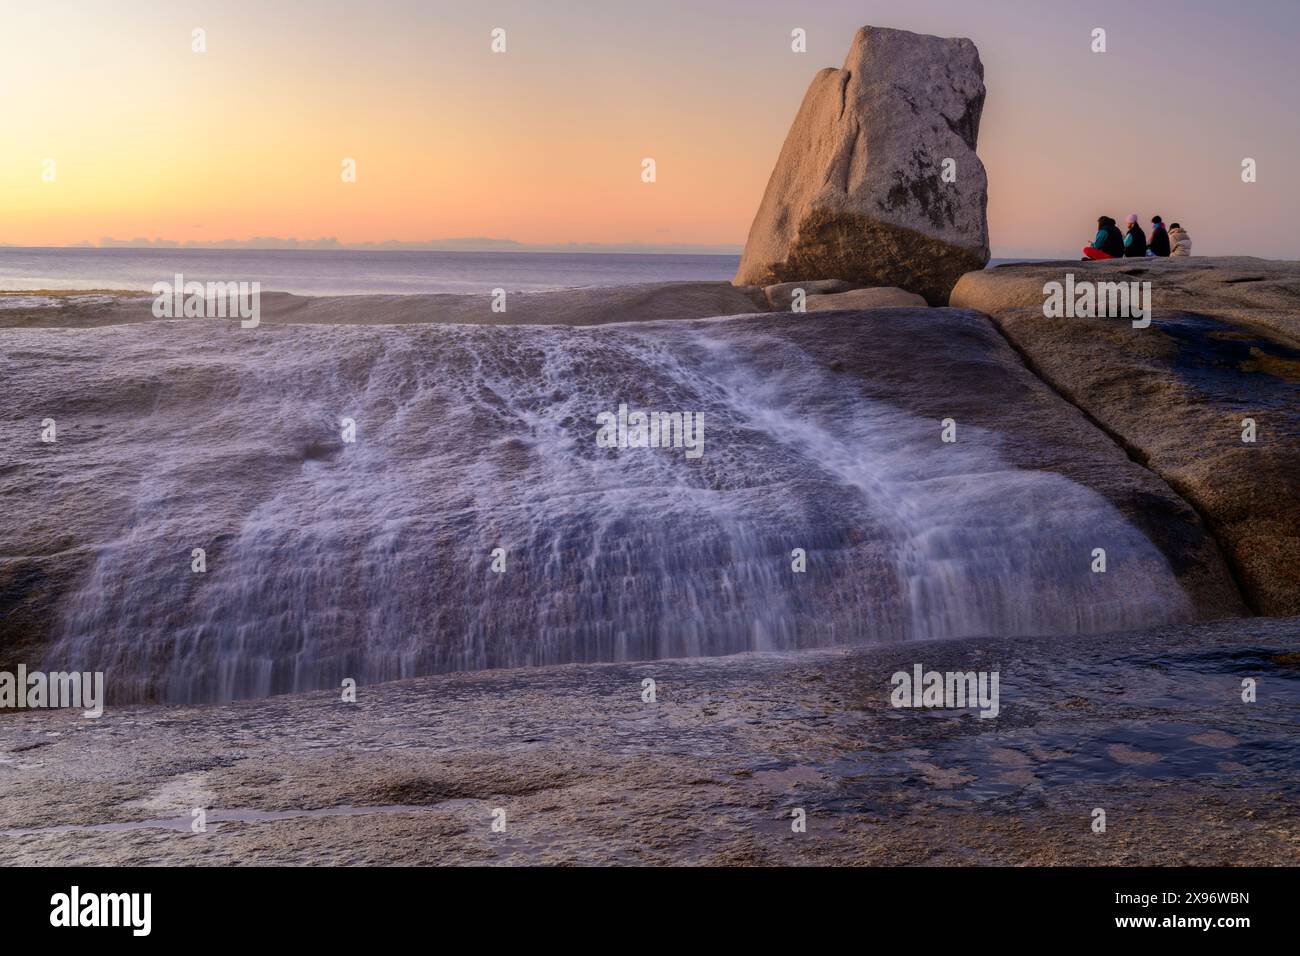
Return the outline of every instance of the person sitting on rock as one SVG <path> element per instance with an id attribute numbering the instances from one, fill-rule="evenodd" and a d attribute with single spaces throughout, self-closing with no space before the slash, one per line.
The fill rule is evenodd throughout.
<path id="1" fill-rule="evenodd" d="M 1137 214 L 1130 214 L 1127 220 L 1128 228 L 1123 240 L 1123 257 L 1146 257 L 1147 243 L 1145 232 L 1139 227 Z"/>
<path id="2" fill-rule="evenodd" d="M 1170 255 L 1174 257 L 1187 257 L 1191 255 L 1192 244 L 1189 233 L 1178 223 L 1172 223 L 1169 229 L 1169 239 L 1172 245 Z"/>
<path id="3" fill-rule="evenodd" d="M 1152 228 L 1148 242 L 1148 254 L 1157 257 L 1168 257 L 1171 253 L 1170 239 L 1169 234 L 1165 228 L 1161 216 L 1157 215 L 1152 217 Z"/>
<path id="4" fill-rule="evenodd" d="M 1098 260 L 1117 258 L 1123 257 L 1124 248 L 1123 239 L 1119 231 L 1115 220 L 1107 216 L 1101 216 L 1098 220 L 1098 231 L 1092 243 L 1083 250 L 1084 258 Z"/>

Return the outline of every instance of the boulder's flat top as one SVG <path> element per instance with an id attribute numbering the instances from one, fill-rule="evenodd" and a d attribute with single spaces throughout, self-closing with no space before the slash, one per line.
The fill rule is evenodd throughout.
<path id="1" fill-rule="evenodd" d="M 1077 281 L 1151 281 L 1156 319 L 1169 312 L 1196 312 L 1213 314 L 1225 320 L 1257 325 L 1300 341 L 1300 261 L 1273 260 L 1250 257 L 1189 257 L 1181 258 L 1135 258 L 1093 262 L 1065 260 L 1027 264 L 1008 264 L 963 275 L 953 292 L 952 306 L 975 309 L 991 314 L 1022 308 L 1041 310 L 1044 301 L 1043 284 L 1050 281 L 1061 281 L 1066 273 L 1073 273 Z"/>

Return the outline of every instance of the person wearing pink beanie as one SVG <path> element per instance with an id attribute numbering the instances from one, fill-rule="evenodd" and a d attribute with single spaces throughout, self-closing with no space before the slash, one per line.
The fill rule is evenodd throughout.
<path id="1" fill-rule="evenodd" d="M 1145 232 L 1141 229 L 1137 214 L 1130 214 L 1127 218 L 1128 229 L 1124 238 L 1124 257 L 1145 257 L 1147 252 L 1147 242 Z"/>

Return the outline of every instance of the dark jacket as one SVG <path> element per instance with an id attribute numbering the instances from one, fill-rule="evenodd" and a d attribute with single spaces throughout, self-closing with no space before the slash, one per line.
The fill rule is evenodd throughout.
<path id="1" fill-rule="evenodd" d="M 1098 246 L 1102 251 L 1115 258 L 1123 258 L 1125 247 L 1124 239 L 1115 223 L 1108 223 L 1103 227 L 1106 237 L 1102 245 Z"/>
<path id="2" fill-rule="evenodd" d="M 1145 233 L 1137 223 L 1130 225 L 1129 229 L 1123 240 L 1123 257 L 1145 257 L 1147 249 L 1147 243 Z"/>
<path id="3" fill-rule="evenodd" d="M 1168 257 L 1170 254 L 1170 242 L 1168 233 L 1162 225 L 1154 226 L 1148 242 L 1148 246 L 1150 250 L 1155 256 L 1162 257 Z"/>

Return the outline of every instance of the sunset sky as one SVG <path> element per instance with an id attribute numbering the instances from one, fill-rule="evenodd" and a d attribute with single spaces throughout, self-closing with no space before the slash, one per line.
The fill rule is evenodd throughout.
<path id="1" fill-rule="evenodd" d="M 485 236 L 532 242 L 742 244 L 786 132 L 814 72 L 841 64 L 855 29 L 867 23 L 974 39 L 985 63 L 988 97 L 978 148 L 990 180 L 990 227 L 994 256 L 1074 253 L 1092 235 L 1097 215 L 1160 214 L 1189 226 L 1198 253 L 1300 258 L 1300 127 L 1295 114 L 1300 5 L 1296 0 L 1111 2 L 984 0 L 772 2 L 768 0 L 570 0 L 566 2 L 212 0 L 43 0 L 5 4 L 0 32 L 0 244 L 63 245 L 108 237 L 206 241 L 264 236 L 337 239 L 347 243 Z M 648 185 L 639 178 L 643 156 L 656 159 L 658 181 Z M 1092 28 L 1108 30 L 1108 53 L 1090 52 Z M 808 53 L 790 52 L 790 30 L 807 30 Z M 1242 158 L 1258 161 L 1258 183 L 1241 183 Z M 490 31 L 507 30 L 507 53 L 490 52 Z M 339 179 L 345 156 L 357 161 L 356 184 Z M 191 30 L 206 30 L 207 53 L 191 52 Z M 53 158 L 57 179 L 42 182 L 43 160 Z"/>

